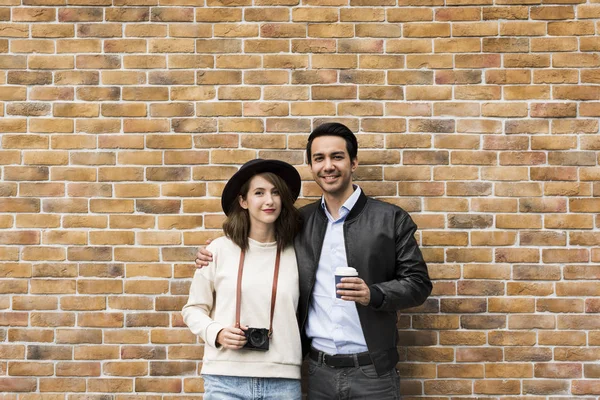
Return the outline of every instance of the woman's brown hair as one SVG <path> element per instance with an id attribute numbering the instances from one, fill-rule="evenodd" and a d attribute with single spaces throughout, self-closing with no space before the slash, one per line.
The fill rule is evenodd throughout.
<path id="1" fill-rule="evenodd" d="M 275 236 L 278 247 L 282 249 L 293 243 L 294 238 L 302 226 L 300 213 L 294 206 L 294 200 L 288 186 L 280 176 L 270 172 L 259 173 L 278 190 L 282 204 L 282 208 L 279 216 L 275 222 Z M 249 211 L 241 207 L 237 197 L 236 200 L 232 205 L 228 216 L 223 224 L 223 228 L 225 235 L 241 248 L 247 251 L 249 244 L 250 220 Z M 256 175 L 254 175 L 241 186 L 239 195 L 245 200 L 250 187 L 250 182 Z"/>

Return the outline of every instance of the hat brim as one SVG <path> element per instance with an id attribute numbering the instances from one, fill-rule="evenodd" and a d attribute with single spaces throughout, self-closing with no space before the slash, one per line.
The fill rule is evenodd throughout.
<path id="1" fill-rule="evenodd" d="M 237 199 L 241 188 L 249 179 L 258 174 L 269 172 L 276 174 L 284 180 L 288 186 L 294 202 L 299 197 L 301 186 L 301 179 L 297 170 L 291 165 L 285 162 L 279 160 L 255 159 L 244 164 L 229 180 L 224 187 L 221 198 L 221 206 L 226 215 L 228 215 L 234 203 Z"/>

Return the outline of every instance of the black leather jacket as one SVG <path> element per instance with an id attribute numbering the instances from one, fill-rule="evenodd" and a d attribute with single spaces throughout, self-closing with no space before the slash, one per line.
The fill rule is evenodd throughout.
<path id="1" fill-rule="evenodd" d="M 356 269 L 359 275 L 370 287 L 371 299 L 369 306 L 357 305 L 358 314 L 368 349 L 378 374 L 382 375 L 395 367 L 399 359 L 397 349 L 397 311 L 422 304 L 431 293 L 432 285 L 427 272 L 427 267 L 414 236 L 417 227 L 406 211 L 396 206 L 368 197 L 362 193 L 344 223 L 344 238 L 348 265 Z M 303 354 L 307 353 L 311 344 L 305 333 L 305 329 L 311 297 L 327 225 L 327 218 L 319 201 L 304 207 L 300 210 L 304 220 L 304 226 L 301 233 L 296 236 L 295 247 L 299 271 L 300 293 L 298 316 L 303 341 Z"/>

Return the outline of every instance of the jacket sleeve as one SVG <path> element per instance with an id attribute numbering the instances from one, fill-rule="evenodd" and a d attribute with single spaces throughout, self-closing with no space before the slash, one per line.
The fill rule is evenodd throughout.
<path id="1" fill-rule="evenodd" d="M 210 249 L 214 255 L 213 260 L 208 266 L 196 271 L 191 284 L 188 300 L 182 311 L 183 320 L 189 328 L 191 332 L 201 337 L 206 344 L 212 347 L 217 347 L 216 340 L 218 334 L 224 326 L 215 321 L 210 317 L 214 302 L 215 289 L 214 284 L 215 271 L 218 260 L 218 254 L 212 249 Z"/>
<path id="2" fill-rule="evenodd" d="M 421 305 L 431 293 L 432 285 L 428 274 L 427 267 L 417 243 L 414 237 L 417 227 L 407 213 L 397 213 L 395 224 L 395 271 L 396 279 L 371 285 L 371 306 L 378 310 L 392 312 Z"/>

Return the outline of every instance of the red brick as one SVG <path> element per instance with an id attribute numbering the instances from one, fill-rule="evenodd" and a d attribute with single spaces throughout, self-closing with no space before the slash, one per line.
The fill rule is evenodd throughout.
<path id="1" fill-rule="evenodd" d="M 594 364 L 585 364 L 584 369 L 584 374 L 586 378 L 597 378 L 600 376 L 600 372 L 598 369 L 598 365 Z"/>
<path id="2" fill-rule="evenodd" d="M 530 313 L 535 311 L 535 303 L 534 299 L 518 298 L 492 298 L 488 300 L 488 311 L 498 313 L 525 313 L 530 312 Z"/>
<path id="3" fill-rule="evenodd" d="M 544 296 L 548 296 L 554 292 L 553 285 L 546 283 L 530 283 L 512 282 L 507 283 L 507 295 L 523 295 Z"/>
<path id="4" fill-rule="evenodd" d="M 146 362 L 106 362 L 103 366 L 103 370 L 104 374 L 111 376 L 142 376 L 147 375 L 148 371 L 148 366 Z"/>
<path id="5" fill-rule="evenodd" d="M 462 295 L 483 296 L 499 296 L 504 295 L 504 286 L 502 282 L 488 281 L 469 281 L 467 282 L 459 282 L 458 287 L 458 293 Z M 486 250 L 478 250 L 484 255 L 479 257 L 465 257 L 459 258 L 454 256 L 449 258 L 457 261 L 466 260 L 463 262 L 489 262 L 488 253 Z"/>
<path id="6" fill-rule="evenodd" d="M 430 361 L 439 362 L 448 362 L 453 360 L 453 352 L 447 351 L 452 349 L 440 348 L 414 347 L 408 349 L 407 359 L 410 361 L 419 361 L 426 362 Z"/>
<path id="7" fill-rule="evenodd" d="M 54 371 L 54 366 L 50 363 L 23 362 L 10 362 L 8 368 L 9 375 L 14 376 L 49 376 L 53 375 Z"/>
<path id="8" fill-rule="evenodd" d="M 579 299 L 538 299 L 536 305 L 536 311 L 565 312 L 583 312 L 583 301 Z"/>
<path id="9" fill-rule="evenodd" d="M 495 232 L 471 232 L 471 244 L 474 246 L 509 246 L 515 244 L 516 239 L 516 235 L 514 232 L 506 231 L 499 231 Z"/>
<path id="10" fill-rule="evenodd" d="M 596 361 L 600 354 L 596 348 L 587 348 L 583 347 L 579 348 L 559 347 L 554 349 L 555 356 L 555 360 L 560 361 Z"/>
<path id="11" fill-rule="evenodd" d="M 494 68 L 500 67 L 501 62 L 501 58 L 499 54 L 470 54 L 466 55 L 460 54 L 456 54 L 456 68 Z"/>
<path id="12" fill-rule="evenodd" d="M 542 347 L 510 347 L 505 349 L 505 361 L 550 361 L 552 357 L 552 351 L 550 348 Z M 539 333 L 545 333 L 544 331 Z"/>
<path id="13" fill-rule="evenodd" d="M 101 368 L 100 367 L 100 363 L 96 362 L 61 362 L 57 363 L 56 370 L 56 376 L 80 376 L 84 377 L 93 376 L 99 376 Z"/>
<path id="14" fill-rule="evenodd" d="M 576 395 L 597 395 L 600 391 L 600 385 L 598 380 L 576 380 L 572 382 L 572 393 Z"/>
<path id="15" fill-rule="evenodd" d="M 424 68 L 435 69 L 447 69 L 452 68 L 452 55 L 447 55 L 443 54 L 441 55 L 431 55 L 427 56 L 417 55 L 408 55 L 406 62 L 408 69 L 420 69 Z"/>
<path id="16" fill-rule="evenodd" d="M 52 343 L 54 340 L 54 334 L 53 330 L 49 329 L 45 329 L 11 328 L 8 334 L 8 342 L 20 342 L 43 343 Z M 16 375 L 30 375 L 24 372 L 23 374 L 13 374 Z M 48 374 L 42 372 L 42 375 L 52 375 L 52 373 Z M 15 321 L 14 326 L 18 326 L 18 321 Z"/>
<path id="17" fill-rule="evenodd" d="M 161 346 L 123 346 L 121 353 L 121 359 L 166 359 L 166 348 Z M 121 340 L 111 340 L 121 343 L 131 343 L 128 341 L 124 342 Z M 139 334 L 133 336 L 137 338 L 134 343 L 139 340 Z M 147 337 L 144 337 L 145 339 L 144 343 L 147 342 Z M 122 332 L 120 336 L 122 338 L 124 336 Z M 116 337 L 113 339 L 117 339 Z"/>
<path id="18" fill-rule="evenodd" d="M 544 249 L 542 252 L 542 257 L 543 261 L 547 263 L 570 262 L 589 262 L 589 253 L 587 249 Z"/>
<path id="19" fill-rule="evenodd" d="M 537 363 L 534 367 L 535 377 L 538 378 L 581 378 L 583 369 L 581 364 L 573 363 L 562 363 L 558 364 L 546 363 Z"/>
<path id="20" fill-rule="evenodd" d="M 10 358 L 15 359 L 25 359 L 25 345 L 0 345 L 0 353 L 4 359 Z"/>
<path id="21" fill-rule="evenodd" d="M 119 379 L 115 378 L 95 378 L 93 379 L 88 379 L 88 391 L 93 392 L 111 393 L 114 392 L 131 392 L 133 389 L 133 379 L 129 379 L 123 378 Z"/>
<path id="22" fill-rule="evenodd" d="M 552 394 L 568 394 L 569 390 L 569 382 L 561 380 L 525 380 L 523 383 L 523 393 L 528 394 L 537 394 L 541 395 L 543 394 L 547 395 Z"/>
<path id="23" fill-rule="evenodd" d="M 521 389 L 520 381 L 514 380 L 484 380 L 480 381 L 476 381 L 474 388 L 474 393 L 479 394 L 487 395 L 500 394 L 512 395 L 519 394 Z"/>
<path id="24" fill-rule="evenodd" d="M 533 365 L 524 363 L 493 363 L 495 364 L 490 363 L 485 365 L 485 374 L 486 378 L 533 378 Z"/>
<path id="25" fill-rule="evenodd" d="M 480 348 L 476 347 L 465 347 L 463 348 L 458 348 L 456 351 L 456 362 L 479 362 L 486 361 L 484 362 L 502 361 L 502 349 L 495 347 Z"/>
<path id="26" fill-rule="evenodd" d="M 0 389 L 4 392 L 33 392 L 37 390 L 37 379 L 31 378 L 0 378 Z"/>
<path id="27" fill-rule="evenodd" d="M 509 316 L 509 329 L 556 329 L 556 324 L 555 317 L 551 315 L 537 316 L 533 314 L 530 315 L 526 314 L 521 315 L 513 315 Z"/>
<path id="28" fill-rule="evenodd" d="M 484 370 L 483 365 L 479 364 L 442 364 L 437 366 L 437 373 L 439 378 L 484 378 Z"/>
<path id="29" fill-rule="evenodd" d="M 147 332 L 142 330 L 118 330 L 114 331 L 107 331 L 105 337 L 106 343 L 129 344 L 141 344 L 148 343 L 149 339 Z M 124 359 L 137 358 L 149 358 L 144 356 L 138 357 L 144 352 L 140 349 L 131 349 L 131 347 L 124 347 L 120 357 Z M 155 358 L 166 358 L 166 353 L 164 348 L 156 347 L 158 348 L 151 348 L 147 354 L 149 355 L 154 354 Z"/>
<path id="30" fill-rule="evenodd" d="M 504 7 L 487 7 L 483 8 L 483 20 L 493 20 L 504 19 L 508 20 L 523 19 L 527 19 L 529 12 L 529 8 L 524 6 L 517 6 L 512 5 Z"/>
<path id="31" fill-rule="evenodd" d="M 520 237 L 519 244 L 526 246 L 547 246 L 551 245 L 558 246 L 564 246 L 566 242 L 566 234 L 561 232 L 537 232 L 533 231 L 531 232 L 521 232 Z M 548 227 L 549 226 L 546 221 L 544 226 Z"/>
<path id="32" fill-rule="evenodd" d="M 484 312 L 487 307 L 486 301 L 482 299 L 476 299 L 462 298 L 460 299 L 442 299 L 441 304 L 441 311 L 447 313 L 477 313 Z"/>
<path id="33" fill-rule="evenodd" d="M 465 395 L 472 394 L 472 385 L 471 381 L 467 380 L 449 380 L 438 379 L 434 380 L 430 380 L 425 382 L 424 389 L 425 393 L 429 395 Z"/>
<path id="34" fill-rule="evenodd" d="M 91 346 L 81 346 L 75 347 L 74 352 L 74 360 L 105 360 L 114 359 L 118 358 L 119 352 L 118 346 L 111 346 L 101 345 L 95 346 L 89 345 Z"/>
<path id="35" fill-rule="evenodd" d="M 481 345 L 486 343 L 486 338 L 484 332 L 460 331 L 441 331 L 440 334 L 440 344 L 445 345 Z M 443 377 L 440 370 L 437 370 L 441 377 Z"/>
<path id="36" fill-rule="evenodd" d="M 102 343 L 102 333 L 100 330 L 82 329 L 58 329 L 56 337 L 56 343 L 63 344 L 98 344 Z"/>
<path id="37" fill-rule="evenodd" d="M 135 378 L 135 392 L 150 392 L 173 393 L 178 393 L 182 391 L 182 386 L 181 379 L 171 378 Z"/>
<path id="38" fill-rule="evenodd" d="M 64 313 L 64 312 L 60 314 L 56 313 L 45 312 L 43 313 L 31 313 L 30 320 L 31 326 L 51 327 L 66 326 L 74 326 L 75 322 L 75 313 Z"/>

